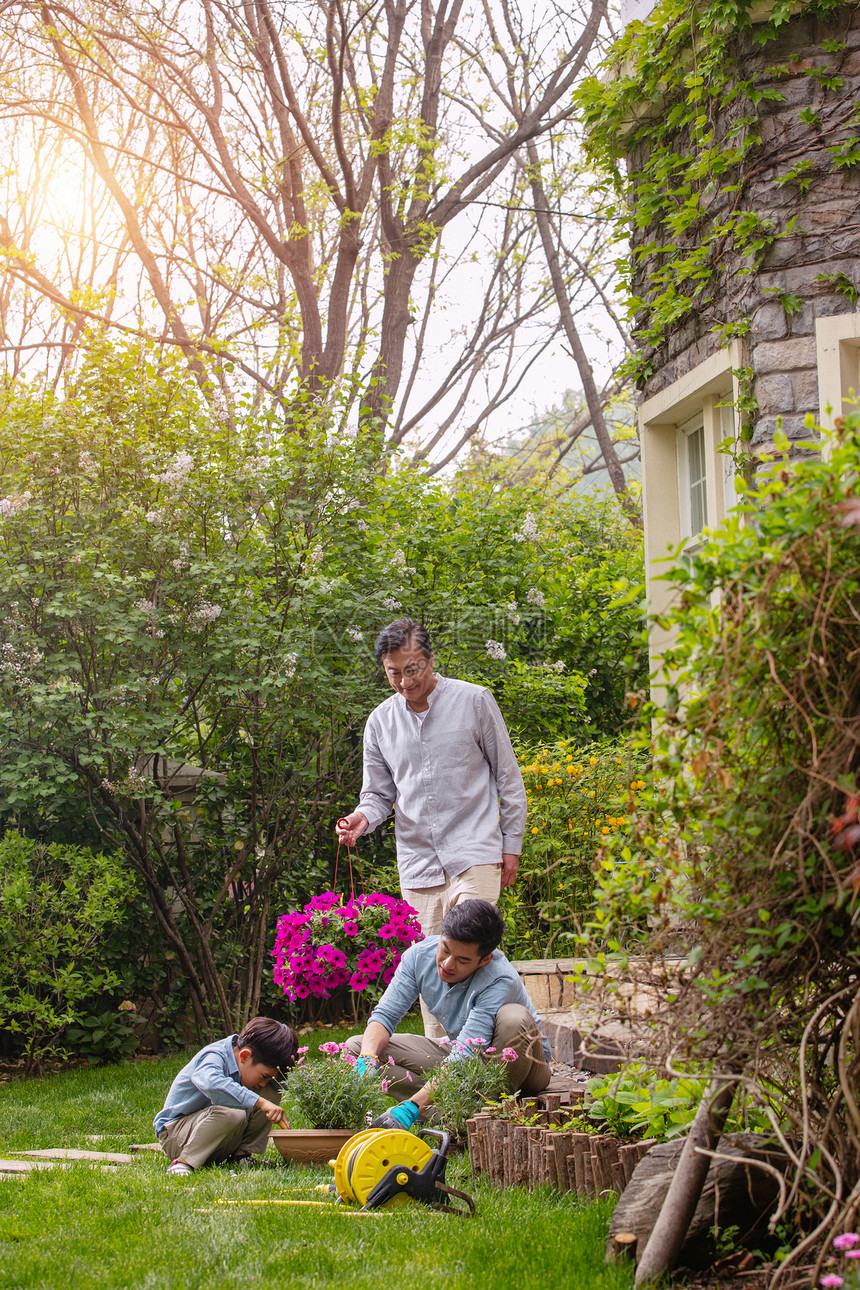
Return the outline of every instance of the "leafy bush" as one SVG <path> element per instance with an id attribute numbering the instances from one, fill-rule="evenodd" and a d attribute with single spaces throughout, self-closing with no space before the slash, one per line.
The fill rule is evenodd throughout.
<path id="1" fill-rule="evenodd" d="M 352 994 L 355 1015 L 354 997 L 359 995 L 368 1002 L 376 1000 L 393 977 L 405 949 L 423 936 L 416 911 L 404 901 L 377 892 L 344 899 L 332 891 L 314 897 L 300 910 L 283 915 L 277 920 L 274 979 L 291 1001 L 309 998 L 329 999 L 338 991 L 342 1003 Z"/>
<path id="2" fill-rule="evenodd" d="M 518 750 L 529 802 L 529 813 L 517 884 L 503 891 L 500 906 L 506 921 L 505 952 L 512 958 L 540 958 L 569 953 L 581 921 L 592 910 L 598 853 L 611 835 L 622 836 L 644 780 L 637 777 L 646 766 L 647 756 L 622 742 L 606 742 L 577 747 L 563 739 L 552 745 L 531 745 Z"/>
<path id="3" fill-rule="evenodd" d="M 121 1004 L 119 1009 L 104 1011 L 97 1014 L 85 1014 L 74 1024 L 67 1027 L 63 1034 L 63 1043 L 68 1045 L 73 1052 L 84 1057 L 93 1065 L 103 1062 L 119 1061 L 132 1055 L 138 1046 L 137 1031 L 128 1013 Z"/>
<path id="4" fill-rule="evenodd" d="M 617 1076 L 592 1078 L 587 1085 L 590 1102 L 587 1108 L 588 1118 L 604 1127 L 604 1131 L 624 1136 L 654 1137 L 665 1141 L 685 1132 L 694 1118 L 707 1086 L 707 1080 L 683 1076 L 667 1079 L 634 1063 Z"/>
<path id="5" fill-rule="evenodd" d="M 359 1074 L 355 1070 L 355 1059 L 345 1051 L 345 1045 L 331 1042 L 320 1045 L 323 1060 L 306 1061 L 306 1049 L 301 1049 L 298 1064 L 286 1076 L 281 1085 L 283 1092 L 282 1105 L 291 1127 L 326 1129 L 361 1129 L 383 1112 L 390 1103 L 384 1088 L 384 1070 Z"/>
<path id="6" fill-rule="evenodd" d="M 38 1070 L 44 1056 L 63 1050 L 60 1042 L 64 1029 L 85 1017 L 89 1000 L 115 986 L 118 978 L 101 964 L 100 948 L 107 931 L 120 917 L 131 886 L 118 857 L 54 843 L 48 846 L 9 830 L 0 841 L 0 1026 L 22 1041 L 27 1073 Z"/>
<path id="7" fill-rule="evenodd" d="M 825 1208 L 848 1194 L 860 1172 L 857 1098 L 860 955 L 856 932 L 860 871 L 857 848 L 860 837 L 860 653 L 857 648 L 860 613 L 860 415 L 841 423 L 830 454 L 790 462 L 785 437 L 778 442 L 786 457 L 770 467 L 744 495 L 739 516 L 677 560 L 670 574 L 678 589 L 678 607 L 661 623 L 676 639 L 664 658 L 665 700 L 647 713 L 655 770 L 623 837 L 610 839 L 600 870 L 600 892 L 588 931 L 603 945 L 620 943 L 631 921 L 649 929 L 656 981 L 663 977 L 661 1008 L 653 1020 L 662 1044 L 694 1058 L 702 1069 L 712 1062 L 779 1091 L 778 1113 L 804 1145 L 797 1157 L 807 1195 L 811 1168 L 820 1170 Z M 682 971 L 661 974 L 667 943 L 686 955 Z"/>

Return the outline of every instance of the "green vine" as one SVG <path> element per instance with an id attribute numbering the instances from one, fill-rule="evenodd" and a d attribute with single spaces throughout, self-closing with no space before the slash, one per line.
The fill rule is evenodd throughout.
<path id="1" fill-rule="evenodd" d="M 739 36 L 766 47 L 788 22 L 807 16 L 826 18 L 844 6 L 832 0 L 806 0 L 798 9 L 788 0 L 776 0 L 766 22 L 751 23 L 751 0 L 713 0 L 697 11 L 682 0 L 663 0 L 645 22 L 631 22 L 614 46 L 600 74 L 585 81 L 576 94 L 601 202 L 610 207 L 622 240 L 634 228 L 634 255 L 618 262 L 639 353 L 627 359 L 620 374 L 641 382 L 655 369 L 654 352 L 665 340 L 667 332 L 692 312 L 712 318 L 711 332 L 723 342 L 747 329 L 748 319 L 721 317 L 718 287 L 728 271 L 751 275 L 777 239 L 804 234 L 795 215 L 779 222 L 749 207 L 748 184 L 765 168 L 781 170 L 776 182 L 802 193 L 830 170 L 860 163 L 860 113 L 852 102 L 847 113 L 831 113 L 826 130 L 817 111 L 805 107 L 797 113 L 810 134 L 802 156 L 789 149 L 785 155 L 765 156 L 761 137 L 762 111 L 769 103 L 786 101 L 779 83 L 786 76 L 812 76 L 826 93 L 842 87 L 840 68 L 846 43 L 825 38 L 815 51 L 833 62 L 831 67 L 801 65 L 799 52 L 754 79 L 743 79 L 736 54 Z M 780 301 L 790 314 L 798 298 L 787 295 Z"/>

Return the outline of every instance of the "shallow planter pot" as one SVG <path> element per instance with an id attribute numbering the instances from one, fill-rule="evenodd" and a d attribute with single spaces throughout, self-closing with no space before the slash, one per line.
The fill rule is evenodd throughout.
<path id="1" fill-rule="evenodd" d="M 281 1129 L 271 1131 L 270 1138 L 275 1144 L 284 1161 L 300 1164 L 325 1164 L 336 1157 L 343 1145 L 358 1132 L 350 1129 Z"/>

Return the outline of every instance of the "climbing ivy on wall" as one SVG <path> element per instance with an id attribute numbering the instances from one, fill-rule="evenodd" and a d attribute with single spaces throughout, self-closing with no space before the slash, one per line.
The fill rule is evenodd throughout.
<path id="1" fill-rule="evenodd" d="M 779 82 L 800 75 L 814 78 L 824 93 L 837 95 L 845 82 L 839 72 L 846 42 L 835 38 L 822 39 L 813 50 L 792 51 L 787 59 L 745 80 L 739 51 L 774 42 L 788 22 L 811 16 L 832 21 L 838 10 L 851 14 L 858 6 L 819 0 L 799 4 L 776 0 L 764 22 L 751 22 L 751 0 L 713 0 L 697 10 L 685 0 L 664 0 L 645 21 L 632 22 L 614 45 L 599 77 L 588 78 L 576 95 L 600 195 L 624 240 L 633 226 L 634 254 L 618 263 L 639 350 L 625 361 L 623 374 L 642 382 L 652 374 L 654 352 L 670 329 L 693 310 L 712 314 L 710 331 L 724 341 L 749 329 L 749 321 L 734 310 L 720 312 L 717 289 L 730 264 L 735 273 L 753 274 L 776 239 L 805 233 L 796 214 L 778 216 L 756 208 L 748 190 L 751 180 L 761 173 L 761 119 L 769 104 L 786 101 Z M 779 167 L 776 186 L 794 185 L 800 195 L 826 171 L 860 164 L 860 106 L 854 100 L 837 113 L 797 109 L 809 137 L 805 147 L 767 160 Z M 790 292 L 773 292 L 789 314 L 799 301 Z"/>

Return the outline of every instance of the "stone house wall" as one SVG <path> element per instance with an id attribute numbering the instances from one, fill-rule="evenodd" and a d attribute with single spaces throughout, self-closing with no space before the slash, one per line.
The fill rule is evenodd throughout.
<path id="1" fill-rule="evenodd" d="M 648 399 L 682 377 L 720 348 L 721 340 L 710 332 L 714 326 L 747 318 L 751 325 L 744 342 L 747 362 L 754 372 L 753 394 L 759 406 L 752 425 L 753 447 L 772 442 L 778 415 L 789 439 L 809 438 L 803 422 L 807 414 L 820 415 L 815 330 L 816 318 L 855 312 L 855 303 L 830 283 L 818 280 L 821 275 L 841 275 L 860 290 L 860 163 L 835 169 L 826 149 L 860 132 L 860 5 L 841 8 L 825 23 L 808 16 L 790 20 L 778 38 L 760 46 L 749 32 L 735 42 L 737 79 L 780 90 L 784 100 L 759 104 L 761 142 L 745 163 L 741 205 L 773 220 L 779 235 L 752 273 L 749 261 L 729 252 L 717 267 L 708 303 L 685 317 L 658 348 L 644 352 L 653 372 L 642 385 L 643 398 Z M 793 180 L 781 185 L 777 182 L 802 160 L 812 162 L 807 189 Z M 748 105 L 739 100 L 724 112 L 720 125 L 726 133 Z M 718 216 L 734 198 L 718 195 L 715 184 L 708 214 Z M 788 293 L 801 299 L 797 312 L 788 313 L 775 293 Z M 634 251 L 652 238 L 655 229 L 645 229 L 634 237 Z M 813 109 L 820 116 L 817 124 L 806 124 L 799 116 L 802 109 Z M 632 282 L 637 295 L 648 294 L 642 271 Z M 827 88 L 815 74 L 841 78 L 841 86 Z M 844 51 L 827 52 L 824 41 L 846 42 Z M 630 170 L 635 173 L 638 157 L 633 153 Z"/>

